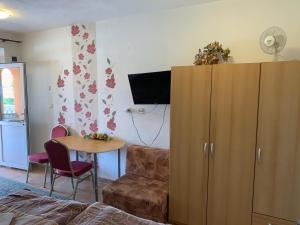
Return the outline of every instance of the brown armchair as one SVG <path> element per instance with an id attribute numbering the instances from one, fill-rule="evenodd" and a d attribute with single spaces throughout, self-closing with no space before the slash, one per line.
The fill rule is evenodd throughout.
<path id="1" fill-rule="evenodd" d="M 104 187 L 102 194 L 104 203 L 115 207 L 137 216 L 159 222 L 167 222 L 168 196 L 169 164 L 169 151 L 161 149 L 141 146 L 136 145 L 128 146 L 126 164 L 126 174 L 111 184 Z"/>

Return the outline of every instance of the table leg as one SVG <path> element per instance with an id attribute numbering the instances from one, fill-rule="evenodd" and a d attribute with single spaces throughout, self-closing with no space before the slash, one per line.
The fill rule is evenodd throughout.
<path id="1" fill-rule="evenodd" d="M 94 185 L 95 197 L 95 201 L 98 202 L 98 173 L 97 175 L 98 163 L 97 155 L 96 153 L 92 154 L 94 155 Z"/>
<path id="2" fill-rule="evenodd" d="M 76 152 L 76 161 L 80 160 L 79 159 L 79 154 L 77 150 Z"/>
<path id="3" fill-rule="evenodd" d="M 121 160 L 120 157 L 121 159 L 120 153 L 120 149 L 118 149 L 118 178 L 120 178 L 121 174 L 120 161 Z"/>

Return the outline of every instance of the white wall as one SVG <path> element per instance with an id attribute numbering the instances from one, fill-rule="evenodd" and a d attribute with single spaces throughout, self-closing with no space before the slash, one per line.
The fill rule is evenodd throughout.
<path id="1" fill-rule="evenodd" d="M 231 49 L 234 62 L 252 62 L 269 61 L 274 58 L 263 53 L 259 46 L 259 36 L 267 28 L 274 25 L 282 27 L 288 35 L 288 43 L 280 58 L 283 60 L 300 59 L 300 28 L 299 24 L 300 18 L 299 10 L 300 6 L 300 1 L 296 0 L 288 1 L 271 1 L 224 1 L 142 15 L 97 22 L 97 37 L 98 59 L 100 75 L 100 92 L 104 89 L 105 77 L 103 72 L 107 66 L 106 57 L 110 58 L 114 65 L 117 83 L 114 99 L 117 110 L 116 122 L 118 127 L 115 134 L 126 139 L 129 143 L 140 143 L 133 127 L 129 114 L 124 112 L 125 108 L 133 106 L 127 75 L 131 73 L 138 73 L 170 69 L 174 65 L 191 65 L 198 49 L 215 40 L 222 42 L 224 46 Z M 160 125 L 162 114 L 162 105 L 156 112 L 149 115 L 135 115 L 142 137 L 149 143 Z M 101 165 L 107 176 L 114 170 L 116 162 L 112 163 L 116 158 L 116 154 L 107 154 L 102 157 Z M 155 145 L 168 148 L 169 144 L 169 112 L 161 135 Z M 106 126 L 101 120 L 104 115 L 100 113 L 101 128 Z"/>
<path id="2" fill-rule="evenodd" d="M 110 91 L 114 97 L 113 108 L 117 111 L 116 118 L 117 127 L 114 134 L 123 138 L 130 143 L 140 143 L 134 130 L 129 115 L 123 111 L 133 105 L 127 77 L 127 73 L 137 73 L 169 69 L 174 65 L 191 65 L 198 49 L 215 40 L 222 42 L 224 46 L 231 49 L 234 62 L 251 62 L 270 61 L 273 57 L 263 53 L 260 49 L 258 40 L 261 33 L 267 28 L 274 25 L 282 27 L 286 31 L 288 38 L 287 46 L 281 55 L 281 60 L 300 59 L 300 15 L 299 11 L 300 5 L 300 0 L 278 1 L 274 0 L 250 1 L 234 1 L 226 0 L 189 7 L 181 8 L 153 13 L 114 19 L 106 21 L 98 21 L 96 25 L 96 41 L 97 49 L 100 131 L 108 131 L 103 111 L 103 104 L 100 100 L 106 95 L 105 84 L 106 76 L 104 71 L 108 66 L 106 60 L 107 56 L 111 61 L 116 80 L 116 87 Z M 57 60 L 66 65 L 72 59 L 69 32 L 69 27 L 47 31 L 28 34 L 24 37 L 23 59 L 26 61 Z M 135 115 L 137 124 L 144 139 L 149 142 L 155 134 L 161 122 L 162 112 L 161 105 L 154 113 L 146 115 Z M 101 177 L 116 179 L 117 153 L 102 154 L 100 161 Z M 169 111 L 168 109 L 166 121 L 161 134 L 154 146 L 169 148 Z M 125 154 L 122 158 L 122 167 L 124 172 L 125 160 Z M 72 124 L 73 118 L 71 114 L 68 123 Z M 150 105 L 147 109 L 152 110 Z M 72 97 L 72 92 L 68 96 Z"/>
<path id="3" fill-rule="evenodd" d="M 21 56 L 20 58 L 21 50 L 21 43 L 8 42 L 4 42 L 0 40 L 0 48 L 4 48 L 5 54 L 5 63 L 10 63 L 12 58 L 12 56 L 16 56 L 19 62 L 21 62 Z M 0 32 L 0 38 L 9 39 L 13 40 L 20 41 L 21 37 L 21 35 L 17 34 L 9 33 L 1 31 Z"/>
<path id="4" fill-rule="evenodd" d="M 61 28 L 38 32 L 24 34 L 22 38 L 22 58 L 27 64 L 29 113 L 30 126 L 31 142 L 31 151 L 36 152 L 43 151 L 43 141 L 48 139 L 49 137 L 50 128 L 57 124 L 57 116 L 60 109 L 58 109 L 58 92 L 56 87 L 56 83 L 58 75 L 63 73 L 64 68 L 70 69 L 72 66 L 72 48 L 69 27 L 65 27 Z M 64 95 L 71 99 L 68 103 L 67 108 L 73 109 L 73 80 L 68 77 Z M 73 110 L 69 110 L 67 113 L 66 122 L 70 127 L 74 127 L 74 114 Z M 52 113 L 51 120 L 49 118 Z"/>
<path id="5" fill-rule="evenodd" d="M 30 142 L 31 152 L 39 152 L 43 151 L 44 147 L 44 143 L 49 140 L 50 134 L 49 134 L 54 124 L 55 118 L 54 120 L 53 101 L 53 95 L 50 86 L 52 86 L 54 75 L 59 73 L 58 68 L 59 70 L 59 61 L 39 61 L 37 62 L 29 62 L 26 64 L 27 68 L 27 83 L 29 106 L 28 108 L 29 116 Z"/>

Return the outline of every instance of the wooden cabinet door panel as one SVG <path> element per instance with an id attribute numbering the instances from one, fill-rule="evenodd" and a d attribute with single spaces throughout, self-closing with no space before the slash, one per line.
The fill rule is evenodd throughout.
<path id="1" fill-rule="evenodd" d="M 210 96 L 211 84 L 211 66 L 202 66 L 196 67 L 192 67 L 176 67 L 172 68 L 171 114 L 171 136 L 170 159 L 170 169 L 171 173 L 170 178 L 169 216 L 170 221 L 181 224 L 196 225 L 206 225 L 206 214 L 208 159 L 203 150 L 204 144 L 209 141 Z"/>
<path id="2" fill-rule="evenodd" d="M 296 223 L 291 221 L 283 220 L 271 217 L 257 214 L 254 213 L 252 218 L 252 225 L 296 225 Z"/>
<path id="3" fill-rule="evenodd" d="M 211 121 L 210 136 L 213 147 L 213 153 L 209 162 L 208 208 L 207 215 L 207 225 L 251 225 L 253 187 L 255 156 L 258 101 L 260 68 L 260 64 L 225 64 L 213 66 L 212 79 Z"/>
<path id="4" fill-rule="evenodd" d="M 258 126 L 258 138 L 257 151 L 261 151 L 261 159 L 256 161 L 255 177 L 254 208 L 254 212 L 294 221 L 300 218 L 300 126 L 300 62 L 275 62 L 271 63 L 263 63 L 261 70 L 260 100 Z"/>

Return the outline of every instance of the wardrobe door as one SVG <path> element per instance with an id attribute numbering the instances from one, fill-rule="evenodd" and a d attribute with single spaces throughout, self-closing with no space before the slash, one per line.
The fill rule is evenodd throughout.
<path id="1" fill-rule="evenodd" d="M 256 139 L 257 118 L 260 69 L 260 64 L 225 64 L 213 66 L 212 79 L 211 123 L 211 148 L 209 165 L 208 206 L 208 218 L 207 225 L 251 225 L 254 167 Z"/>
<path id="2" fill-rule="evenodd" d="M 290 221 L 278 219 L 278 218 L 271 217 L 263 215 L 261 215 L 253 213 L 252 220 L 252 225 L 296 225 L 296 223 Z"/>
<path id="3" fill-rule="evenodd" d="M 193 66 L 189 67 L 178 67 L 172 68 L 171 114 L 171 136 L 170 159 L 170 185 L 169 208 L 169 219 L 172 223 L 194 225 L 206 225 L 206 219 L 207 181 L 208 168 L 207 143 L 209 139 L 210 96 L 211 88 L 211 66 Z"/>
<path id="4" fill-rule="evenodd" d="M 254 212 L 271 216 L 287 220 L 295 221 L 300 218 L 300 121 L 300 62 L 293 62 L 263 63 L 261 73 L 260 104 L 259 109 L 258 132 L 257 156 L 255 172 Z"/>

